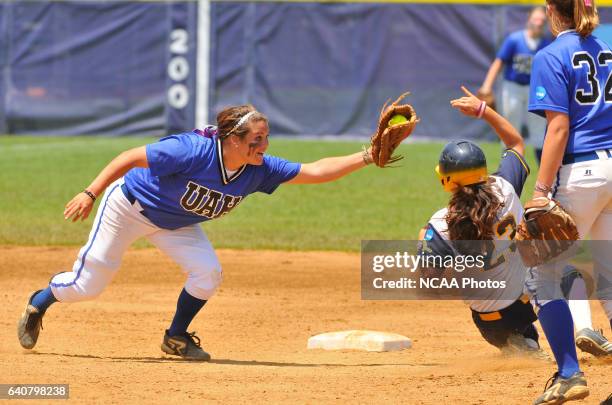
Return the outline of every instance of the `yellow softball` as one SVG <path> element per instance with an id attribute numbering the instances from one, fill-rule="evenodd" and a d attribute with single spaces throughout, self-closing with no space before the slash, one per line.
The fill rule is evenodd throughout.
<path id="1" fill-rule="evenodd" d="M 405 116 L 398 114 L 396 114 L 389 120 L 388 125 L 389 127 L 408 122 L 408 120 Z"/>

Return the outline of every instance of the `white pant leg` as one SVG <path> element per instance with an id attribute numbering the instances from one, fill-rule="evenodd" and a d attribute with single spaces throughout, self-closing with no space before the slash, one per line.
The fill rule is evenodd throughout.
<path id="1" fill-rule="evenodd" d="M 555 262 L 528 269 L 525 284 L 525 291 L 529 296 L 532 303 L 538 310 L 543 306 L 549 302 L 560 299 L 565 299 L 562 291 L 561 284 L 564 272 L 565 262 Z"/>
<path id="2" fill-rule="evenodd" d="M 139 212 L 138 208 L 131 205 L 120 188 L 123 178 L 109 186 L 101 201 L 86 245 L 82 247 L 71 271 L 57 274 L 52 278 L 50 285 L 54 296 L 61 302 L 74 302 L 92 299 L 98 296 L 110 282 L 120 265 L 123 254 L 133 241 L 144 235 L 154 232 L 159 229 L 143 216 Z"/>
<path id="3" fill-rule="evenodd" d="M 581 239 L 585 238 L 591 233 L 591 229 L 598 218 L 610 203 L 610 191 L 612 178 L 609 178 L 612 164 L 612 160 L 597 159 L 589 161 L 571 164 L 562 166 L 558 174 L 554 197 L 572 217 L 576 223 Z M 612 230 L 608 230 L 608 235 Z"/>
<path id="4" fill-rule="evenodd" d="M 599 159 L 562 166 L 558 175 L 555 197 L 573 218 L 576 223 L 581 239 L 587 238 L 595 224 L 607 218 L 604 214 L 610 204 L 612 181 L 612 159 Z M 533 275 L 528 279 L 526 287 L 532 297 L 534 304 L 540 307 L 551 300 L 563 298 L 559 287 L 565 262 L 559 261 L 540 266 L 532 271 Z M 604 240 L 603 236 L 608 236 L 604 239 L 610 241 L 612 228 L 602 222 L 598 235 L 598 239 Z M 602 249 L 604 256 L 612 254 L 612 249 Z M 605 263 L 606 258 L 600 259 L 594 256 L 594 264 L 601 260 Z"/>
<path id="5" fill-rule="evenodd" d="M 546 127 L 546 121 L 544 118 L 528 112 L 529 96 L 529 86 L 523 86 L 510 81 L 504 81 L 502 87 L 502 114 L 512 125 L 517 131 L 521 132 L 524 125 L 526 126 L 529 132 L 529 136 L 527 139 L 527 143 L 538 149 L 542 149 Z"/>
<path id="6" fill-rule="evenodd" d="M 151 242 L 181 266 L 182 270 L 187 274 L 185 289 L 190 295 L 203 300 L 211 299 L 222 280 L 222 271 L 220 263 L 212 246 L 205 233 L 199 225 L 195 224 L 174 230 L 161 229 L 147 237 Z"/>
<path id="7" fill-rule="evenodd" d="M 588 296 L 586 285 L 582 277 L 576 277 L 574 280 L 568 295 L 567 299 L 574 323 L 575 331 L 579 331 L 585 328 L 593 329 L 591 312 L 590 307 L 590 301 L 585 298 Z"/>
<path id="8" fill-rule="evenodd" d="M 512 125 L 517 131 L 521 132 L 523 123 L 524 112 L 527 108 L 527 104 L 523 103 L 521 95 L 521 86 L 520 86 L 513 82 L 505 80 L 502 85 L 502 114 Z"/>
<path id="9" fill-rule="evenodd" d="M 597 295 L 603 307 L 608 319 L 612 319 L 612 182 L 610 188 L 608 205 L 604 209 L 595 221 L 591 229 L 592 247 L 595 268 L 594 270 L 597 283 Z M 609 178 L 612 179 L 612 160 L 608 166 L 609 174 Z"/>

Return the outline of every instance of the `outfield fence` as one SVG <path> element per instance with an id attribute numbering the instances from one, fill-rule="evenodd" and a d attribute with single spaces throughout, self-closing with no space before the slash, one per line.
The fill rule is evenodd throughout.
<path id="1" fill-rule="evenodd" d="M 422 119 L 415 136 L 484 138 L 493 136 L 482 123 L 464 118 L 449 108 L 449 99 L 460 95 L 460 83 L 474 89 L 480 84 L 500 42 L 508 32 L 522 28 L 531 2 L 505 4 L 500 1 L 400 2 L 252 2 L 213 1 L 8 1 L 0 2 L 0 133 L 48 135 L 104 134 L 109 135 L 161 135 L 188 130 L 212 121 L 219 110 L 230 104 L 253 103 L 270 118 L 273 135 L 306 135 L 365 136 L 373 131 L 380 107 L 388 99 L 408 90 L 414 94 L 410 99 Z M 612 8 L 601 7 L 602 22 L 612 22 Z"/>

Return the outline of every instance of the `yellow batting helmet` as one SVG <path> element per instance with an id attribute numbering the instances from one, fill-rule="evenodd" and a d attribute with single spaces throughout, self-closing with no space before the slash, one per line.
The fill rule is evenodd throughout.
<path id="1" fill-rule="evenodd" d="M 488 177 L 485 154 L 475 143 L 465 140 L 456 141 L 450 142 L 445 146 L 440 155 L 439 162 L 435 169 L 438 176 L 444 189 L 449 192 L 453 192 L 460 187 L 486 182 Z"/>

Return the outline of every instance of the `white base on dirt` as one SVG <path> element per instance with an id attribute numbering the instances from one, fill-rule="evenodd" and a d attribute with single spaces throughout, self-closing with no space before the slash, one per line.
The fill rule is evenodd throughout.
<path id="1" fill-rule="evenodd" d="M 410 339 L 399 334 L 382 332 L 365 330 L 350 330 L 346 331 L 341 331 L 325 333 L 313 336 L 308 339 L 307 349 L 314 349 L 337 350 L 358 350 L 379 352 L 392 351 L 397 351 L 410 348 L 412 343 Z"/>

